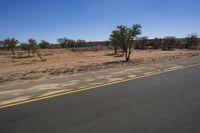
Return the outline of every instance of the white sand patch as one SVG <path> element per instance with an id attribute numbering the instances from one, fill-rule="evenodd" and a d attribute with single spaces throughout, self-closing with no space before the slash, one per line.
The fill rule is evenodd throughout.
<path id="1" fill-rule="evenodd" d="M 32 93 L 33 91 L 33 94 L 36 93 L 49 90 L 57 90 L 62 88 L 63 87 L 64 87 L 76 84 L 77 83 L 65 83 L 61 84 L 46 84 L 38 85 L 25 89 L 20 89 L 12 90 L 2 91 L 1 90 L 0 95 L 5 95 L 12 96 L 10 95 L 15 96 L 22 95 L 26 93 Z"/>
<path id="2" fill-rule="evenodd" d="M 92 78 L 86 78 L 85 81 L 88 82 L 94 81 L 94 79 Z"/>
<path id="3" fill-rule="evenodd" d="M 108 82 L 119 81 L 119 80 L 123 80 L 125 78 L 110 78 L 109 80 L 108 78 Z"/>
<path id="4" fill-rule="evenodd" d="M 126 72 L 137 71 L 141 70 L 145 67 L 140 67 L 138 68 L 128 69 L 122 70 L 124 71 L 119 71 L 111 73 L 112 74 L 114 75 L 126 73 Z"/>
<path id="5" fill-rule="evenodd" d="M 59 93 L 65 92 L 73 90 L 74 89 L 67 89 L 63 90 L 60 90 L 56 91 L 48 92 L 39 96 L 40 97 L 41 97 L 54 94 Z"/>
<path id="6" fill-rule="evenodd" d="M 137 77 L 137 75 L 129 75 L 126 77 L 131 78 Z"/>
<path id="7" fill-rule="evenodd" d="M 14 99 L 5 100 L 1 102 L 0 101 L 0 105 L 4 105 L 16 102 L 27 100 L 31 97 L 28 96 L 20 96 L 22 97 L 12 98 Z"/>

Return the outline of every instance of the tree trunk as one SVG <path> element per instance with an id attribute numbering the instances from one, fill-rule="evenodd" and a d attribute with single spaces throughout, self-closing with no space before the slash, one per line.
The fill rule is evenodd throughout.
<path id="1" fill-rule="evenodd" d="M 130 58 L 127 54 L 126 59 L 126 61 L 129 62 Z"/>
<path id="2" fill-rule="evenodd" d="M 117 55 L 117 45 L 115 43 L 115 55 Z"/>
<path id="3" fill-rule="evenodd" d="M 34 50 L 32 52 L 34 58 L 35 54 L 35 51 Z"/>
<path id="4" fill-rule="evenodd" d="M 129 45 L 129 46 L 125 52 L 126 54 L 126 61 L 128 62 L 130 60 L 130 56 L 132 52 L 132 46 L 133 42 L 131 41 Z"/>
<path id="5" fill-rule="evenodd" d="M 128 51 L 125 51 L 125 58 L 128 63 L 129 60 L 129 56 Z"/>
<path id="6" fill-rule="evenodd" d="M 31 51 L 28 51 L 28 57 L 30 57 Z"/>
<path id="7" fill-rule="evenodd" d="M 126 54 L 126 61 L 128 62 L 130 59 L 131 50 L 130 52 L 129 50 Z"/>
<path id="8" fill-rule="evenodd" d="M 11 48 L 12 54 L 13 57 L 15 55 L 14 50 L 15 49 Z"/>
<path id="9" fill-rule="evenodd" d="M 38 51 L 36 51 L 36 52 L 38 56 L 41 60 L 43 62 L 47 60 L 45 59 L 43 59 L 41 55 L 41 53 L 40 55 Z"/>

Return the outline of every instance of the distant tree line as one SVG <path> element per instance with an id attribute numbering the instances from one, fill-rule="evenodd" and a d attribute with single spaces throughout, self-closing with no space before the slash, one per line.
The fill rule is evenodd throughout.
<path id="1" fill-rule="evenodd" d="M 93 42 L 95 41 L 91 42 L 87 42 L 84 40 L 80 40 L 82 39 L 76 40 L 68 39 L 64 37 L 63 38 L 59 38 L 58 37 L 57 42 L 60 48 L 73 48 L 88 47 L 103 46 L 109 46 L 109 41 Z"/>
<path id="2" fill-rule="evenodd" d="M 14 38 L 8 38 L 2 41 L 0 41 L 0 50 L 10 50 L 15 51 L 13 50 L 16 49 L 20 49 L 28 51 L 31 55 L 31 51 L 35 51 L 35 47 L 37 47 L 37 49 L 45 49 L 68 48 L 72 48 L 89 47 L 104 46 L 108 46 L 110 45 L 109 41 L 86 42 L 85 40 L 80 40 L 82 39 L 76 40 L 68 39 L 64 37 L 63 38 L 59 38 L 57 39 L 57 43 L 51 43 L 47 41 L 43 40 L 41 40 L 38 44 L 35 39 L 29 39 L 28 42 L 22 43 L 19 42 L 19 41 Z M 14 54 L 14 52 L 13 51 L 13 56 Z M 32 41 L 34 40 L 34 42 Z"/>
<path id="3" fill-rule="evenodd" d="M 182 49 L 199 49 L 200 47 L 200 40 L 197 35 L 193 34 L 195 35 L 189 35 L 188 37 L 184 38 L 176 38 L 172 36 L 169 36 L 162 38 L 148 39 L 148 37 L 143 37 L 137 38 L 136 43 L 135 41 L 134 48 L 137 49 L 155 49 L 170 50 L 177 49 L 175 48 Z"/>
<path id="4" fill-rule="evenodd" d="M 56 44 L 49 43 L 48 41 L 43 40 L 38 43 L 37 42 L 37 41 L 33 39 L 29 39 L 26 43 L 20 43 L 17 39 L 13 38 L 8 38 L 1 41 L 0 42 L 0 50 L 10 50 L 13 57 L 14 57 L 15 53 L 15 49 L 20 49 L 28 52 L 28 57 L 36 56 L 34 55 L 36 54 L 43 60 L 41 56 L 41 54 L 39 54 L 38 49 L 64 48 L 70 48 L 91 47 L 95 47 L 99 46 L 108 47 L 113 47 L 114 51 L 116 55 L 119 49 L 126 58 L 126 60 L 129 60 L 130 55 L 132 51 L 132 48 L 145 50 L 146 49 L 153 49 L 172 50 L 177 48 L 180 49 L 200 49 L 200 40 L 196 34 L 189 35 L 188 37 L 184 38 L 176 38 L 172 36 L 168 36 L 163 38 L 148 39 L 147 35 L 142 37 L 137 37 L 137 35 L 140 35 L 141 31 L 140 32 L 141 26 L 136 24 L 137 25 L 133 25 L 133 27 L 129 28 L 123 25 L 119 26 L 114 30 L 113 31 L 110 36 L 109 41 L 95 42 L 87 42 L 84 40 L 79 39 L 79 40 L 68 39 L 64 37 L 62 38 L 58 38 Z"/>

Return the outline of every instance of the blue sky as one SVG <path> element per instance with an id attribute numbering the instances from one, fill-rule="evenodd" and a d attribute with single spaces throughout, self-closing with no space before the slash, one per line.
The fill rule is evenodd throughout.
<path id="1" fill-rule="evenodd" d="M 16 37 L 20 42 L 24 42 L 29 38 L 34 38 L 39 41 L 43 39 L 52 42 L 56 42 L 57 38 L 61 37 L 65 37 L 73 39 L 84 39 L 88 41 L 99 41 L 108 40 L 111 31 L 118 25 L 125 25 L 130 26 L 137 23 L 141 24 L 143 27 L 142 31 L 142 36 L 149 36 L 149 38 L 169 36 L 184 37 L 192 33 L 200 34 L 200 0 L 0 0 L 0 40 L 9 37 Z"/>

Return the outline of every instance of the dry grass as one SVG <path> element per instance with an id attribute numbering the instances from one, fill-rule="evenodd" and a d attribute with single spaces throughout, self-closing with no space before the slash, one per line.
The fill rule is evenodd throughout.
<path id="1" fill-rule="evenodd" d="M 21 52 L 16 52 L 17 57 L 21 58 L 12 59 L 10 56 L 10 52 L 1 52 L 0 55 L 0 82 L 4 82 L 18 80 L 32 79 L 36 79 L 41 77 L 54 75 L 67 74 L 84 71 L 104 69 L 110 67 L 114 67 L 118 65 L 126 65 L 128 64 L 123 62 L 124 58 L 120 55 L 116 56 L 113 55 L 113 51 L 109 50 L 95 52 L 89 51 L 91 52 L 82 52 L 84 51 L 72 52 L 71 50 L 59 49 L 53 49 L 49 50 L 45 50 L 39 51 L 47 61 L 41 62 L 40 58 L 36 56 L 37 57 L 25 58 L 27 53 Z M 142 51 L 134 51 L 131 57 L 132 61 L 129 64 L 145 62 L 157 61 L 169 59 L 174 59 L 182 57 L 183 55 L 188 56 L 195 56 L 200 54 L 200 51 L 179 50 L 171 51 L 149 50 Z"/>

